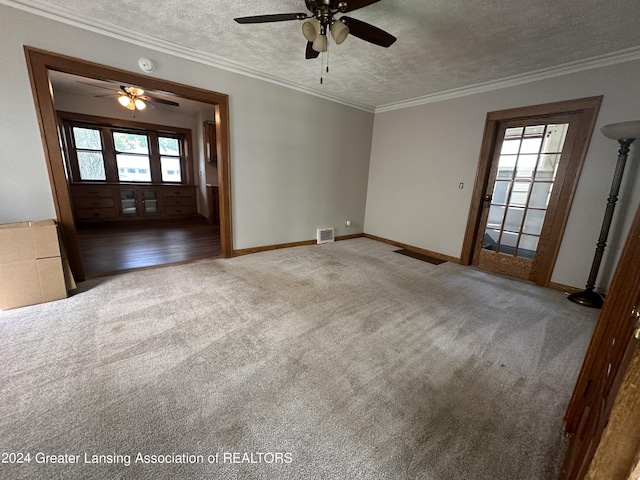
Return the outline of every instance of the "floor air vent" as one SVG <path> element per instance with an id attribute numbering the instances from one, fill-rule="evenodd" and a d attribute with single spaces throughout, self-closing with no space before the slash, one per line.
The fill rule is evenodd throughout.
<path id="1" fill-rule="evenodd" d="M 334 242 L 334 228 L 323 228 L 321 229 L 317 229 L 317 244 L 322 244 L 332 242 Z"/>

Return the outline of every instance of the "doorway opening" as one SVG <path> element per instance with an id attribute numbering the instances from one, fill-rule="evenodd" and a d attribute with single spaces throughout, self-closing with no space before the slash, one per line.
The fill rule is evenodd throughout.
<path id="1" fill-rule="evenodd" d="M 538 285 L 549 286 L 574 194 L 593 130 L 602 96 L 488 113 L 481 153 L 461 258 L 462 263 L 533 281 Z"/>
<path id="2" fill-rule="evenodd" d="M 110 84 L 133 85 L 161 95 L 209 105 L 213 113 L 215 128 L 210 137 L 215 139 L 213 144 L 207 144 L 208 150 L 207 155 L 215 158 L 217 162 L 217 198 L 206 201 L 217 205 L 219 224 L 219 254 L 214 256 L 231 257 L 233 252 L 232 241 L 229 142 L 229 115 L 227 95 L 146 76 L 24 46 L 43 142 L 58 224 L 63 238 L 72 272 L 78 281 L 86 278 L 78 232 L 77 216 L 74 210 L 73 193 L 68 182 L 69 172 L 61 146 L 61 136 L 51 85 L 51 72 L 60 72 Z M 118 201 L 123 194 L 120 188 L 114 188 L 112 194 L 116 209 L 122 206 L 120 214 L 126 211 L 123 200 Z M 160 188 L 154 193 L 159 197 L 155 205 L 160 205 L 163 198 L 171 193 Z M 149 213 L 147 206 L 141 210 L 145 215 Z M 147 197 L 141 203 L 149 204 Z"/>

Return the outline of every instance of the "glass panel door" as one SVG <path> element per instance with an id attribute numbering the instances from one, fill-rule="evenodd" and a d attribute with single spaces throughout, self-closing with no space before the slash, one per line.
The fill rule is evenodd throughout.
<path id="1" fill-rule="evenodd" d="M 505 131 L 499 156 L 492 192 L 487 198 L 489 210 L 481 249 L 511 256 L 531 260 L 535 257 L 547 209 L 569 125 L 567 122 L 555 124 L 541 124 L 508 128 Z"/>
<path id="2" fill-rule="evenodd" d="M 144 209 L 144 214 L 154 214 L 158 213 L 158 207 L 157 190 L 142 190 L 142 197 Z"/>
<path id="3" fill-rule="evenodd" d="M 121 206 L 122 214 L 126 216 L 131 215 L 136 215 L 137 211 L 136 205 L 135 190 L 120 190 L 120 194 Z"/>

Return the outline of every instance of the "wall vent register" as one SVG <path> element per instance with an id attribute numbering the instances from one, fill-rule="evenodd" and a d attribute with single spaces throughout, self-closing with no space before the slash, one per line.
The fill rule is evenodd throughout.
<path id="1" fill-rule="evenodd" d="M 334 227 L 326 228 L 317 229 L 317 244 L 322 244 L 327 243 L 334 242 L 335 238 L 334 237 Z"/>

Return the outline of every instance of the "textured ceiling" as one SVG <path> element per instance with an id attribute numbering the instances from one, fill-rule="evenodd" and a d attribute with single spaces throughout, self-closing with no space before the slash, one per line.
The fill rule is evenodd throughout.
<path id="1" fill-rule="evenodd" d="M 59 13 L 84 23 L 101 25 L 110 24 L 117 28 L 153 37 L 231 61 L 293 85 L 370 109 L 383 105 L 541 70 L 629 49 L 640 52 L 640 0 L 540 0 L 533 2 L 506 0 L 383 0 L 347 15 L 375 25 L 397 37 L 398 41 L 388 49 L 373 45 L 351 36 L 339 47 L 330 41 L 328 58 L 330 70 L 320 85 L 321 59 L 304 60 L 306 41 L 302 35 L 300 21 L 260 24 L 240 25 L 233 21 L 234 17 L 277 13 L 306 12 L 303 0 L 91 0 L 30 0 L 11 2 Z"/>

